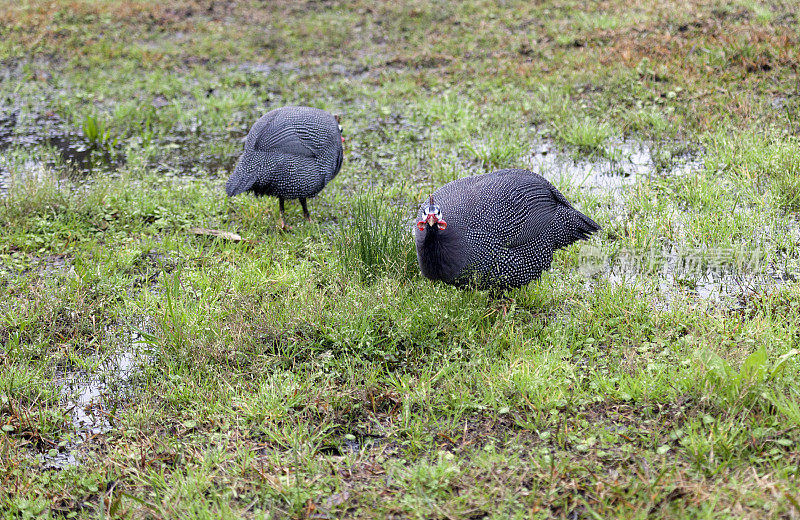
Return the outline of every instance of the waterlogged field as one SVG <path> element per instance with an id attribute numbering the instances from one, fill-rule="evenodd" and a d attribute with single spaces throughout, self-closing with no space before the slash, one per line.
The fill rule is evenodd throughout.
<path id="1" fill-rule="evenodd" d="M 793 1 L 645 1 L 440 2 L 47 0 L 0 3 L 0 518 L 797 518 L 800 514 L 800 221 L 800 101 L 798 9 Z M 590 240 L 560 251 L 542 280 L 502 296 L 432 284 L 418 274 L 409 220 L 428 193 L 451 179 L 513 165 L 539 171 L 604 228 Z M 252 123 L 269 109 L 289 104 L 313 105 L 341 115 L 346 139 L 344 168 L 310 207 L 313 222 L 305 223 L 298 203 L 287 203 L 288 234 L 277 231 L 277 201 L 243 196 L 228 201 L 222 188 Z M 229 234 L 198 234 L 196 227 Z"/>

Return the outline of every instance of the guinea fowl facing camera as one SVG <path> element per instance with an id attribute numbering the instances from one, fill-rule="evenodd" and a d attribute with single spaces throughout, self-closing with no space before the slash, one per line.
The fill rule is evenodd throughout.
<path id="1" fill-rule="evenodd" d="M 542 176 L 526 170 L 506 169 L 452 181 L 433 193 L 429 201 L 420 208 L 415 239 L 419 266 L 425 277 L 461 287 L 473 284 L 478 288 L 508 289 L 522 286 L 537 278 L 550 267 L 554 251 L 581 239 L 585 239 L 600 228 L 593 220 L 574 209 L 561 193 Z"/>
<path id="2" fill-rule="evenodd" d="M 284 218 L 284 199 L 299 199 L 305 218 L 310 219 L 305 199 L 316 196 L 339 172 L 343 163 L 342 130 L 337 117 L 317 108 L 292 106 L 272 110 L 260 118 L 253 126 L 247 135 L 244 151 L 226 185 L 227 196 L 232 197 L 250 190 L 257 196 L 269 195 L 279 198 L 280 224 L 281 229 L 287 229 Z"/>

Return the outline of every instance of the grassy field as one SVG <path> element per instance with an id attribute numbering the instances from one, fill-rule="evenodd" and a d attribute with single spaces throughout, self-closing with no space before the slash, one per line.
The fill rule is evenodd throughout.
<path id="1" fill-rule="evenodd" d="M 498 518 L 800 518 L 800 152 L 800 11 L 790 0 L 592 1 L 442 1 L 29 0 L 0 6 L 0 518 Z M 418 273 L 408 220 L 428 193 L 451 179 L 509 166 L 537 169 L 604 228 L 589 241 L 559 252 L 543 279 L 501 297 L 431 283 Z M 277 231 L 277 200 L 225 196 L 223 187 L 251 124 L 267 110 L 287 104 L 313 105 L 342 115 L 346 158 L 340 175 L 309 205 L 313 221 L 306 224 L 297 203 L 287 204 L 290 234 Z M 243 241 L 196 235 L 193 227 L 229 231 Z"/>

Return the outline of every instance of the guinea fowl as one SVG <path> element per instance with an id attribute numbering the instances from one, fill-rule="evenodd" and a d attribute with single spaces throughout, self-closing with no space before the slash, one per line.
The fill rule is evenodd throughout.
<path id="1" fill-rule="evenodd" d="M 338 118 L 320 109 L 309 107 L 290 106 L 273 110 L 262 116 L 253 126 L 247 136 L 243 153 L 226 185 L 226 194 L 232 197 L 250 190 L 257 196 L 269 195 L 279 198 L 280 228 L 285 230 L 284 199 L 299 199 L 305 218 L 310 220 L 306 199 L 316 196 L 339 172 L 343 163 L 342 131 Z"/>
<path id="2" fill-rule="evenodd" d="M 573 208 L 563 195 L 543 177 L 527 170 L 506 169 L 464 178 L 448 183 L 432 194 L 429 201 L 421 206 L 415 236 L 418 261 L 422 274 L 431 279 L 462 287 L 472 284 L 481 289 L 503 290 L 522 286 L 539 277 L 551 264 L 554 251 L 581 239 L 585 239 L 600 228 L 593 220 Z"/>

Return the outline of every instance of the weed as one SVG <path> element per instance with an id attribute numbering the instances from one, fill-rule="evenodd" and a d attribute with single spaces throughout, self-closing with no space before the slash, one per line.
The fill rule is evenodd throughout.
<path id="1" fill-rule="evenodd" d="M 485 170 L 490 171 L 500 168 L 505 168 L 514 166 L 521 155 L 527 151 L 528 146 L 524 139 L 517 135 L 505 135 L 490 138 L 488 142 L 472 143 L 466 145 L 466 148 L 482 166 Z"/>

